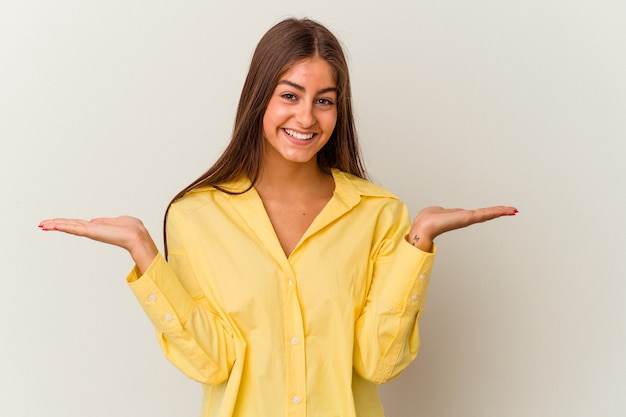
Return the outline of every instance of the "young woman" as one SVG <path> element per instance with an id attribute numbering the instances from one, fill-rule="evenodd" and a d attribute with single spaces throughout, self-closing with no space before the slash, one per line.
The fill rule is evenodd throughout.
<path id="1" fill-rule="evenodd" d="M 432 239 L 445 232 L 517 212 L 515 208 L 502 206 L 474 210 L 426 208 L 410 223 L 406 206 L 391 193 L 367 181 L 358 150 L 347 65 L 339 42 L 325 27 L 311 20 L 288 19 L 269 29 L 256 48 L 242 92 L 231 143 L 211 169 L 175 197 L 165 217 L 166 253 L 162 257 L 141 221 L 133 217 L 44 220 L 39 226 L 44 230 L 56 230 L 116 245 L 128 250 L 136 264 L 127 281 L 154 325 L 164 354 L 184 373 L 204 385 L 202 416 L 305 416 L 378 417 L 384 414 L 375 387 L 395 377 L 415 358 L 419 347 L 418 320 L 422 312 L 435 251 Z"/>

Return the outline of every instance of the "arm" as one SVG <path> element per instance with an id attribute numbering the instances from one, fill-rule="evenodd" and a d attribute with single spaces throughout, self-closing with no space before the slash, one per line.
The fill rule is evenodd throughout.
<path id="1" fill-rule="evenodd" d="M 188 376 L 202 383 L 217 384 L 227 379 L 235 359 L 235 334 L 229 323 L 225 323 L 210 305 L 199 290 L 192 270 L 186 262 L 182 253 L 172 257 L 172 262 L 168 263 L 158 252 L 153 241 L 141 220 L 128 216 L 113 218 L 99 218 L 88 221 L 79 219 L 54 219 L 42 221 L 39 226 L 43 231 L 59 231 L 118 246 L 127 250 L 137 265 L 127 279 L 138 300 L 155 327 L 159 343 L 167 358 Z"/>
<path id="2" fill-rule="evenodd" d="M 172 252 L 167 262 L 159 253 L 142 276 L 136 266 L 126 280 L 146 314 L 155 327 L 158 342 L 167 359 L 187 376 L 201 383 L 216 385 L 226 380 L 229 376 L 236 357 L 237 340 L 241 341 L 235 330 L 234 324 L 226 321 L 226 315 L 220 314 L 216 308 L 212 306 L 200 289 L 192 269 L 183 253 Z"/>
<path id="3" fill-rule="evenodd" d="M 514 208 L 500 206 L 476 210 L 446 209 L 439 207 L 432 207 L 422 210 L 415 219 L 407 235 L 402 231 L 409 228 L 405 208 L 395 216 L 396 221 L 390 223 L 388 234 L 382 242 L 376 254 L 372 274 L 372 284 L 363 310 L 356 323 L 355 329 L 354 368 L 361 376 L 375 383 L 384 383 L 400 374 L 416 356 L 420 345 L 418 326 L 418 319 L 422 314 L 435 252 L 433 242 L 435 237 L 446 232 L 506 215 L 513 215 L 518 211 Z"/>
<path id="4" fill-rule="evenodd" d="M 410 226 L 407 210 L 404 205 L 398 204 L 392 209 L 381 214 L 378 221 L 385 235 L 380 237 L 372 257 L 373 261 L 371 268 L 371 283 L 364 307 L 355 324 L 355 335 L 353 357 L 353 365 L 357 373 L 364 378 L 375 383 L 384 383 L 398 375 L 416 357 L 419 347 L 418 319 L 422 313 L 435 254 L 423 251 L 412 246 L 404 239 Z"/>

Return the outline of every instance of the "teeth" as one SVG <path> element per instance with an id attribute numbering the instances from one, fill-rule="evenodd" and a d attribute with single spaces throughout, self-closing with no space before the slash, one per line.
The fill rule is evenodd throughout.
<path id="1" fill-rule="evenodd" d="M 289 135 L 297 139 L 302 140 L 306 140 L 311 139 L 314 135 L 313 133 L 307 134 L 301 134 L 296 132 L 289 129 L 284 129 L 285 132 Z"/>

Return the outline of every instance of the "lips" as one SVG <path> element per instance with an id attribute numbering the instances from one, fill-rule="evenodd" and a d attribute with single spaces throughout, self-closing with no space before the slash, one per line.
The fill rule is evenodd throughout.
<path id="1" fill-rule="evenodd" d="M 315 133 L 306 133 L 308 134 L 299 133 L 290 129 L 285 128 L 283 130 L 287 135 L 298 140 L 308 140 L 312 139 L 315 135 Z"/>

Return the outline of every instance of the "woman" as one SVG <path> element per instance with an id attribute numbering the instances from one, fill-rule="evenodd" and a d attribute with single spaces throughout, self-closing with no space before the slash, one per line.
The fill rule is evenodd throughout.
<path id="1" fill-rule="evenodd" d="M 39 226 L 44 230 L 56 230 L 116 245 L 128 250 L 136 264 L 127 281 L 156 328 L 159 343 L 168 358 L 184 373 L 204 385 L 202 416 L 350 416 L 371 417 L 384 415 L 375 386 L 397 376 L 416 356 L 419 345 L 417 321 L 422 312 L 435 250 L 432 239 L 445 232 L 517 212 L 516 208 L 503 206 L 472 210 L 429 208 L 422 210 L 411 224 L 405 205 L 392 194 L 368 182 L 360 157 L 354 125 L 347 65 L 339 42 L 325 27 L 311 20 L 287 19 L 269 30 L 257 46 L 242 92 L 230 145 L 211 169 L 175 197 L 165 218 L 166 254 L 162 256 L 140 220 L 130 217 L 91 220 L 65 219 L 44 220 Z"/>

